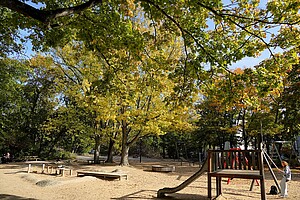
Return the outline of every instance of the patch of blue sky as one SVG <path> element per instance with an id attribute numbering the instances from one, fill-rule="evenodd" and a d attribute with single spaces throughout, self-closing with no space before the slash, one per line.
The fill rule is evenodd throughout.
<path id="1" fill-rule="evenodd" d="M 235 63 L 233 63 L 230 67 L 229 65 L 229 69 L 231 69 L 242 68 L 240 69 L 250 68 L 254 67 L 258 65 L 264 60 L 271 58 L 271 54 L 269 50 L 265 49 L 260 55 L 261 56 L 255 57 L 246 57 Z M 277 53 L 281 53 L 284 51 L 281 49 L 271 49 L 273 54 Z"/>
<path id="2" fill-rule="evenodd" d="M 17 43 L 19 43 L 23 45 L 23 49 L 21 52 L 15 53 L 9 56 L 18 59 L 27 59 L 32 57 L 36 55 L 37 53 L 37 52 L 33 50 L 33 46 L 30 39 L 26 38 L 30 35 L 30 32 L 28 30 L 24 29 L 19 29 L 19 34 L 22 39 L 24 39 L 25 42 L 21 42 L 20 40 L 17 40 Z M 28 1 L 25 2 L 25 3 L 35 8 L 40 9 L 45 5 L 39 2 L 35 3 L 30 0 Z"/>
<path id="3" fill-rule="evenodd" d="M 36 3 L 37 2 L 33 2 L 30 0 L 25 2 L 27 3 L 25 4 L 27 4 L 35 8 L 39 9 L 43 7 L 44 7 L 45 4 L 44 4 L 40 2 Z"/>

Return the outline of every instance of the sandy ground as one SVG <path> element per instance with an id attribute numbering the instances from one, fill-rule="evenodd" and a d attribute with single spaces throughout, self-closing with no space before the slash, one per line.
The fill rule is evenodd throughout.
<path id="1" fill-rule="evenodd" d="M 180 184 L 199 169 L 198 165 L 191 166 L 187 163 L 183 163 L 183 166 L 180 162 L 168 161 L 164 160 L 144 159 L 141 164 L 137 160 L 131 159 L 131 166 L 125 167 L 110 164 L 98 165 L 91 164 L 89 165 L 83 162 L 68 163 L 69 167 L 73 169 L 73 176 L 67 175 L 63 177 L 59 175 L 49 174 L 41 174 L 41 167 L 35 167 L 33 173 L 27 173 L 27 164 L 23 163 L 18 163 L 0 164 L 0 199 L 19 200 L 34 200 L 38 199 L 42 200 L 55 199 L 74 200 L 81 199 L 90 200 L 98 199 L 102 200 L 111 199 L 121 200 L 132 199 L 158 199 L 156 196 L 158 190 L 165 187 L 173 187 Z M 249 191 L 251 180 L 233 179 L 228 186 L 225 179 L 222 183 L 223 195 L 221 199 L 238 199 L 255 200 L 260 199 L 260 186 L 254 186 L 253 191 Z M 207 199 L 207 175 L 205 174 L 184 189 L 174 194 L 168 195 L 168 199 L 180 199 L 184 200 L 195 199 L 201 200 Z M 128 173 L 128 180 L 105 180 L 93 177 L 76 177 L 76 171 L 83 170 L 104 171 L 108 172 L 116 170 Z M 300 173 L 293 171 L 293 180 L 288 183 L 289 195 L 287 199 L 300 199 Z M 175 172 L 167 173 L 151 172 L 151 166 L 157 164 L 170 164 L 175 166 Z M 271 186 L 275 184 L 271 177 L 270 173 L 266 169 L 266 192 L 268 193 Z M 276 195 L 267 195 L 267 199 L 281 199 Z M 280 175 L 276 173 L 279 179 Z"/>

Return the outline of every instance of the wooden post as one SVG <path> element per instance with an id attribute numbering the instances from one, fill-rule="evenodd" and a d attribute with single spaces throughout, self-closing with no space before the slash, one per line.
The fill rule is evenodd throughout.
<path id="1" fill-rule="evenodd" d="M 219 177 L 214 178 L 216 179 L 216 197 L 220 196 L 219 195 Z"/>
<path id="2" fill-rule="evenodd" d="M 242 169 L 242 161 L 241 152 L 238 152 L 238 156 L 237 154 L 238 158 L 238 164 L 239 164 L 238 168 L 241 169 Z"/>
<path id="3" fill-rule="evenodd" d="M 265 154 L 263 152 L 264 159 L 265 159 L 270 172 L 276 185 L 279 190 L 280 193 L 281 191 L 281 189 L 276 177 L 273 170 L 272 169 L 270 164 Z"/>
<path id="4" fill-rule="evenodd" d="M 233 165 L 234 163 L 232 153 L 233 155 L 233 152 L 229 152 L 229 157 L 230 169 L 234 169 Z"/>
<path id="5" fill-rule="evenodd" d="M 226 155 L 226 151 L 224 154 L 224 152 L 220 152 L 221 158 L 220 168 L 223 169 L 224 169 L 225 162 L 224 157 Z"/>
<path id="6" fill-rule="evenodd" d="M 248 191 L 252 191 L 253 189 L 254 184 L 255 180 L 253 179 L 251 183 L 250 190 Z"/>
<path id="7" fill-rule="evenodd" d="M 42 167 L 42 173 L 44 173 L 45 169 L 45 164 L 43 162 Z"/>
<path id="8" fill-rule="evenodd" d="M 255 164 L 256 159 L 254 151 L 253 153 L 252 151 L 251 156 L 252 164 L 253 170 L 257 170 L 257 166 Z"/>
<path id="9" fill-rule="evenodd" d="M 30 173 L 31 171 L 31 164 L 28 164 L 28 169 L 27 173 Z"/>
<path id="10" fill-rule="evenodd" d="M 211 190 L 212 189 L 211 186 L 211 176 L 210 176 L 212 165 L 211 167 L 212 163 L 211 162 L 212 160 L 211 155 L 212 153 L 209 149 L 208 152 L 208 159 L 207 157 L 208 161 L 208 173 L 207 171 L 208 177 L 208 199 L 212 199 L 212 195 Z"/>
<path id="11" fill-rule="evenodd" d="M 60 173 L 62 176 L 63 178 L 65 175 L 65 170 L 66 169 L 62 168 L 60 169 Z"/>
<path id="12" fill-rule="evenodd" d="M 216 187 L 217 185 L 216 189 L 217 193 L 217 197 L 222 194 L 222 190 L 221 185 L 222 177 L 216 177 Z"/>
<path id="13" fill-rule="evenodd" d="M 265 179 L 264 171 L 263 158 L 262 145 L 260 142 L 260 150 L 258 156 L 259 167 L 261 178 L 260 178 L 261 194 L 261 200 L 266 200 L 265 182 L 264 177 Z"/>

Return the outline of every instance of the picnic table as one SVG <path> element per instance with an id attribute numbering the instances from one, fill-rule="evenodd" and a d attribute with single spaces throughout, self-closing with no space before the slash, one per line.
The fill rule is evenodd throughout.
<path id="1" fill-rule="evenodd" d="M 45 167 L 47 167 L 47 172 L 48 174 L 50 170 L 51 175 L 54 169 L 55 174 L 62 174 L 60 175 L 65 176 L 65 172 L 69 172 L 69 175 L 72 176 L 72 172 L 73 170 L 63 165 L 61 165 L 61 163 L 46 161 L 27 161 L 24 163 L 28 164 L 28 168 L 27 173 L 30 173 L 33 166 L 34 165 L 42 165 L 42 172 L 40 173 L 45 173 Z"/>
<path id="2" fill-rule="evenodd" d="M 27 161 L 24 163 L 28 164 L 28 168 L 27 173 L 30 173 L 31 171 L 31 167 L 32 169 L 33 165 L 42 165 L 42 172 L 43 174 L 45 170 L 45 166 L 50 164 L 54 164 L 54 162 L 44 161 Z"/>

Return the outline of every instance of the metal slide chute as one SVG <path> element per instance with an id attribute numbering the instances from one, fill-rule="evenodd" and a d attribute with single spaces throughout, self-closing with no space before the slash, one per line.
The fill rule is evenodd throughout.
<path id="1" fill-rule="evenodd" d="M 179 185 L 175 187 L 171 188 L 167 188 L 159 189 L 157 193 L 157 196 L 158 198 L 165 197 L 165 194 L 169 194 L 177 192 L 185 188 L 186 187 L 201 176 L 204 172 L 207 172 L 208 168 L 208 159 L 206 159 L 204 163 L 200 169 L 194 174 L 182 183 Z"/>

